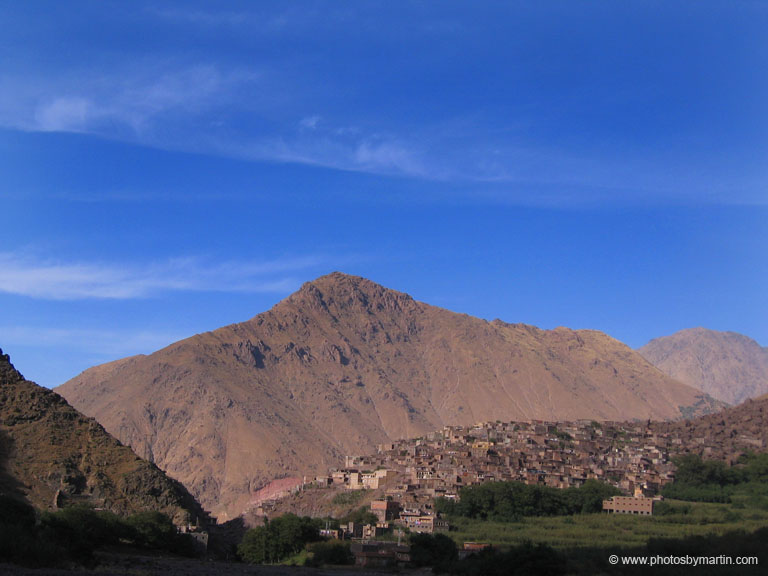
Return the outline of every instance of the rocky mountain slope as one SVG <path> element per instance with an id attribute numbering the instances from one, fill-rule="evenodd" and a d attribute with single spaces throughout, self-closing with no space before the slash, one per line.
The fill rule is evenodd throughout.
<path id="1" fill-rule="evenodd" d="M 166 513 L 179 522 L 202 517 L 202 509 L 182 485 L 170 479 L 155 466 L 143 460 L 108 434 L 94 419 L 85 417 L 73 408 L 59 395 L 24 379 L 0 349 L 0 493 L 21 497 L 40 509 L 52 509 L 64 504 L 83 503 L 108 509 L 119 514 L 127 514 L 145 510 L 158 510 Z"/>
<path id="2" fill-rule="evenodd" d="M 343 463 L 343 455 L 369 452 L 390 439 L 416 436 L 447 424 L 466 424 L 484 420 L 541 419 L 669 419 L 710 410 L 715 405 L 709 397 L 664 375 L 630 348 L 598 331 L 559 329 L 547 331 L 530 326 L 487 321 L 433 307 L 364 279 L 335 273 L 306 284 L 298 292 L 250 320 L 186 339 L 148 356 L 136 356 L 90 369 L 57 389 L 79 409 L 99 420 L 106 428 L 185 484 L 205 505 L 224 519 L 245 509 L 253 493 L 271 479 L 291 475 L 309 475 Z"/>
<path id="3" fill-rule="evenodd" d="M 722 401 L 733 404 L 768 393 L 768 350 L 746 336 L 732 332 L 719 332 L 702 328 L 695 328 L 678 332 L 670 336 L 655 339 L 638 350 L 646 359 L 673 378 L 699 389 Z"/>
<path id="4" fill-rule="evenodd" d="M 768 394 L 754 399 L 750 399 L 737 406 L 728 408 L 716 413 L 689 420 L 672 422 L 655 422 L 651 425 L 656 430 L 669 433 L 678 440 L 679 453 L 695 453 L 708 458 L 736 461 L 739 455 L 748 452 L 768 452 Z"/>

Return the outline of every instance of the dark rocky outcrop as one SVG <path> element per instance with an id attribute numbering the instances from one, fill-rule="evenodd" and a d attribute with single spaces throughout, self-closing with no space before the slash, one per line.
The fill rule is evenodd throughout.
<path id="1" fill-rule="evenodd" d="M 73 408 L 58 394 L 26 380 L 12 365 L 9 357 L 0 352 L 0 492 L 25 499 L 39 509 L 51 509 L 68 504 L 82 503 L 112 511 L 119 514 L 128 514 L 146 510 L 163 511 L 180 523 L 205 517 L 201 507 L 180 483 L 168 477 L 156 466 L 140 458 L 129 447 L 124 446 L 109 434 L 94 419 L 86 417 Z"/>

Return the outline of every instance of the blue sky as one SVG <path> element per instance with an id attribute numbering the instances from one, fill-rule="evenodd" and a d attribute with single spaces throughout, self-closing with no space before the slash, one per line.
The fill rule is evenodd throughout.
<path id="1" fill-rule="evenodd" d="M 489 319 L 603 330 L 634 347 L 690 326 L 739 331 L 768 345 L 768 37 L 767 2 L 282 2 L 278 3 L 0 2 L 0 12 L 0 345 L 28 378 L 53 387 L 94 364 L 157 349 L 180 338 L 255 316 L 298 288 L 302 282 L 334 270 L 365 276 L 429 303 Z"/>

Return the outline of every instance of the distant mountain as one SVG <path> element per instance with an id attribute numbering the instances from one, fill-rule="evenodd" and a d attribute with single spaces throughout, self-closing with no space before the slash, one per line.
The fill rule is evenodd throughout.
<path id="1" fill-rule="evenodd" d="M 24 379 L 0 349 L 0 494 L 14 495 L 41 509 L 51 509 L 64 504 L 83 503 L 124 514 L 148 510 L 164 512 L 179 522 L 202 516 L 202 508 L 179 482 L 170 479 L 154 465 L 141 459 L 129 448 L 122 445 L 105 431 L 94 419 L 85 417 L 73 408 L 59 395 Z"/>
<path id="2" fill-rule="evenodd" d="M 274 478 L 315 474 L 342 463 L 344 455 L 366 453 L 387 440 L 416 436 L 448 424 L 467 424 L 485 420 L 540 419 L 669 419 L 706 412 L 719 406 L 709 396 L 667 377 L 630 348 L 600 332 L 559 328 L 548 332 L 531 326 L 487 321 L 433 307 L 362 278 L 335 273 L 305 284 L 298 292 L 251 320 L 185 339 L 149 356 L 136 356 L 93 368 L 57 388 L 77 408 L 97 418 L 106 428 L 182 482 L 214 513 L 225 519 L 241 512 L 257 490 Z"/>
<path id="3" fill-rule="evenodd" d="M 680 331 L 670 336 L 655 339 L 638 350 L 646 359 L 673 378 L 701 390 L 722 401 L 733 404 L 768 393 L 768 350 L 746 336 L 732 332 L 719 332 L 702 328 L 695 328 Z"/>

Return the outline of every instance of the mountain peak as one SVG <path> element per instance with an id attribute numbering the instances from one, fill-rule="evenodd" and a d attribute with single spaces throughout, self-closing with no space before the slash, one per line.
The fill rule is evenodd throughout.
<path id="1" fill-rule="evenodd" d="M 668 375 L 685 383 L 700 389 L 725 402 L 737 404 L 750 397 L 756 397 L 768 391 L 768 350 L 747 336 L 732 331 L 722 332 L 699 327 L 679 331 L 669 336 L 654 339 L 638 350 L 648 360 Z"/>
<path id="2" fill-rule="evenodd" d="M 19 379 L 23 379 L 23 376 L 16 370 L 14 366 L 11 362 L 9 354 L 4 354 L 2 349 L 0 347 L 0 375 L 3 381 L 12 379 L 14 380 Z"/>
<path id="3" fill-rule="evenodd" d="M 299 290 L 288 298 L 287 302 L 300 305 L 307 304 L 312 308 L 321 307 L 327 309 L 334 309 L 338 311 L 367 309 L 372 312 L 384 310 L 399 311 L 413 307 L 416 303 L 410 295 L 383 286 L 365 278 L 336 271 L 303 284 Z"/>
<path id="4" fill-rule="evenodd" d="M 313 287 L 323 291 L 332 292 L 356 290 L 370 294 L 383 291 L 395 293 L 400 293 L 385 287 L 366 278 L 348 274 L 339 271 L 335 271 L 303 284 L 299 292 Z"/>
<path id="5" fill-rule="evenodd" d="M 366 284 L 377 286 L 376 284 L 362 277 L 347 274 L 337 271 L 335 271 L 304 283 L 296 294 L 309 293 L 314 293 L 315 291 L 326 292 L 333 292 L 347 290 L 361 289 L 365 290 L 367 288 Z"/>
<path id="6" fill-rule="evenodd" d="M 115 363 L 90 369 L 57 389 L 78 407 L 141 448 L 147 445 L 161 467 L 186 483 L 219 518 L 239 514 L 258 490 L 276 478 L 320 473 L 340 464 L 344 454 L 364 453 L 396 438 L 417 436 L 449 424 L 467 424 L 483 420 L 675 418 L 682 415 L 681 407 L 699 407 L 708 400 L 700 392 L 669 379 L 634 352 L 602 333 L 561 329 L 549 331 L 521 325 L 488 322 L 418 302 L 410 296 L 359 277 L 335 272 L 304 284 L 296 293 L 249 321 L 187 339 L 154 354 L 134 360 L 127 371 Z"/>
<path id="7" fill-rule="evenodd" d="M 318 284 L 341 283 L 347 282 L 348 283 L 358 283 L 362 281 L 368 281 L 366 278 L 349 274 L 339 271 L 334 271 L 307 282 L 304 284 Z"/>

